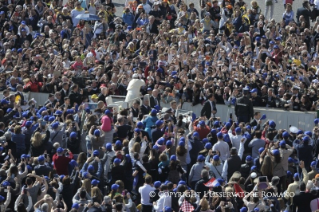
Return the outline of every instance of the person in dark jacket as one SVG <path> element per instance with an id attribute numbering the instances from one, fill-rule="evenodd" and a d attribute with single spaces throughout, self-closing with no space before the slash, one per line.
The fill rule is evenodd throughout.
<path id="1" fill-rule="evenodd" d="M 312 146 L 308 144 L 310 140 L 311 139 L 307 136 L 304 136 L 302 139 L 303 144 L 297 146 L 297 150 L 298 156 L 300 161 L 304 161 L 305 165 L 306 168 L 309 173 L 310 170 L 310 165 L 312 161 L 313 157 L 312 152 Z"/>
<path id="2" fill-rule="evenodd" d="M 111 172 L 112 179 L 111 180 L 111 184 L 113 184 L 118 180 L 122 180 L 120 181 L 125 182 L 125 175 L 126 175 L 124 166 L 122 165 L 121 164 L 121 160 L 119 158 L 115 158 L 113 162 L 113 166 Z"/>
<path id="3" fill-rule="evenodd" d="M 74 106 L 74 103 L 77 103 L 79 106 L 82 102 L 82 98 L 81 93 L 78 93 L 78 87 L 77 85 L 73 85 L 72 87 L 71 85 L 71 91 L 69 96 L 70 100 L 70 105 L 73 106 Z M 83 90 L 79 91 L 83 93 Z"/>
<path id="4" fill-rule="evenodd" d="M 249 176 L 251 168 L 253 164 L 253 158 L 249 155 L 247 156 L 246 157 L 246 163 L 241 165 L 240 171 L 242 175 L 242 177 L 246 178 L 245 179 Z"/>
<path id="5" fill-rule="evenodd" d="M 300 16 L 303 16 L 305 20 L 306 24 L 306 26 L 304 27 L 308 28 L 310 27 L 310 23 L 311 11 L 310 7 L 309 2 L 305 0 L 303 3 L 301 8 L 297 9 L 296 18 L 298 25 L 300 25 Z"/>
<path id="6" fill-rule="evenodd" d="M 237 116 L 239 124 L 241 122 L 242 122 L 246 123 L 251 121 L 250 120 L 254 115 L 254 111 L 252 103 L 249 99 L 248 96 L 249 92 L 249 88 L 245 87 L 244 89 L 243 87 L 243 92 L 244 96 L 238 99 L 237 100 L 235 106 L 235 115 Z"/>
<path id="7" fill-rule="evenodd" d="M 36 175 L 41 176 L 49 176 L 49 174 L 52 170 L 52 168 L 46 165 L 45 162 L 45 157 L 42 155 L 41 154 L 38 158 L 39 165 L 35 166 L 34 170 L 35 170 Z"/>
<path id="8" fill-rule="evenodd" d="M 198 193 L 200 193 L 200 198 L 202 198 L 207 191 L 208 193 L 209 188 L 204 185 L 206 183 L 210 180 L 209 178 L 209 174 L 207 170 L 205 169 L 204 168 L 201 172 L 201 177 L 202 177 L 195 185 L 195 191 Z"/>
<path id="9" fill-rule="evenodd" d="M 76 187 L 78 185 L 79 177 L 78 178 L 79 172 L 77 172 L 76 176 L 73 180 L 68 177 L 69 176 L 64 176 L 62 180 L 63 188 L 62 192 L 61 192 L 63 199 L 66 204 L 68 208 L 72 208 L 72 199 L 75 193 Z"/>

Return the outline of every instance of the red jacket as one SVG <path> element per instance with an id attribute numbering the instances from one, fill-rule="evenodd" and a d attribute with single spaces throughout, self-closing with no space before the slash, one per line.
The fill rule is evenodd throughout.
<path id="1" fill-rule="evenodd" d="M 197 125 L 199 121 L 197 120 L 193 123 L 194 131 L 197 131 L 199 134 L 199 136 L 201 140 L 207 137 L 207 136 L 210 132 L 210 128 L 206 125 L 203 127 L 197 127 Z"/>
<path id="2" fill-rule="evenodd" d="M 68 166 L 69 162 L 73 159 L 73 155 L 70 151 L 69 153 L 69 157 L 62 156 L 58 156 L 57 153 L 53 155 L 53 159 L 52 159 L 54 164 L 54 168 L 55 168 L 58 175 L 69 175 L 68 172 Z"/>

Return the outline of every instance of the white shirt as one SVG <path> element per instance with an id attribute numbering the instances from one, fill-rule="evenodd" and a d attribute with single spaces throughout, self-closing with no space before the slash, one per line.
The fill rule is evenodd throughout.
<path id="1" fill-rule="evenodd" d="M 168 206 L 166 207 L 171 207 L 171 198 L 168 191 L 163 191 L 165 192 L 160 192 L 159 194 L 160 198 L 158 200 L 156 205 L 154 205 L 154 209 L 159 212 L 161 211 L 165 211 L 165 207 Z"/>
<path id="2" fill-rule="evenodd" d="M 221 141 L 219 140 L 215 145 L 214 143 L 213 150 L 213 151 L 217 151 L 216 150 L 220 152 L 220 159 L 223 161 L 227 160 L 229 156 L 229 146 L 225 141 Z"/>
<path id="3" fill-rule="evenodd" d="M 237 150 L 239 150 L 241 141 L 240 140 L 244 137 L 241 135 L 236 135 L 238 134 L 234 135 L 232 134 L 232 130 L 230 129 L 228 132 L 228 134 L 230 138 L 231 142 L 234 148 L 235 146 Z"/>
<path id="4" fill-rule="evenodd" d="M 139 192 L 141 196 L 141 204 L 143 205 L 147 205 L 151 206 L 153 205 L 150 201 L 150 192 L 154 191 L 155 189 L 155 188 L 147 184 L 145 184 L 145 185 L 139 188 Z"/>

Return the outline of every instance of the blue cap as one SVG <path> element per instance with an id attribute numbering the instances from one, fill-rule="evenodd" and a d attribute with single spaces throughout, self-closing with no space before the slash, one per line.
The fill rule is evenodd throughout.
<path id="1" fill-rule="evenodd" d="M 251 90 L 250 93 L 257 93 L 259 91 L 255 88 Z"/>
<path id="2" fill-rule="evenodd" d="M 0 147 L 0 151 L 3 151 L 4 149 L 1 145 Z"/>
<path id="3" fill-rule="evenodd" d="M 7 181 L 3 181 L 2 184 L 4 187 L 10 186 L 10 183 Z"/>
<path id="4" fill-rule="evenodd" d="M 260 41 L 262 39 L 258 36 L 256 37 L 255 38 L 256 41 Z"/>
<path id="5" fill-rule="evenodd" d="M 251 139 L 251 135 L 247 132 L 244 133 L 246 134 L 242 135 L 248 140 L 250 140 Z"/>
<path id="6" fill-rule="evenodd" d="M 73 203 L 72 206 L 72 208 L 79 209 L 79 204 L 77 203 Z"/>
<path id="7" fill-rule="evenodd" d="M 115 146 L 119 147 L 122 146 L 122 142 L 119 140 L 118 139 L 115 143 Z"/>
<path id="8" fill-rule="evenodd" d="M 117 184 L 113 184 L 111 187 L 112 190 L 117 190 L 119 187 L 119 185 Z"/>
<path id="9" fill-rule="evenodd" d="M 226 122 L 225 126 L 226 128 L 230 128 L 232 124 L 230 122 Z"/>
<path id="10" fill-rule="evenodd" d="M 264 151 L 264 147 L 260 147 L 258 150 L 259 153 L 262 153 Z"/>
<path id="11" fill-rule="evenodd" d="M 219 121 L 215 121 L 213 124 L 213 126 L 217 127 L 221 126 L 220 125 Z"/>
<path id="12" fill-rule="evenodd" d="M 26 22 L 25 21 L 21 21 L 22 26 L 23 25 L 26 25 Z"/>
<path id="13" fill-rule="evenodd" d="M 112 144 L 111 143 L 107 143 L 106 146 L 106 150 L 111 151 L 112 149 Z"/>
<path id="14" fill-rule="evenodd" d="M 68 163 L 73 167 L 74 167 L 78 165 L 76 161 L 73 159 Z"/>
<path id="15" fill-rule="evenodd" d="M 94 135 L 98 137 L 102 134 L 101 133 L 99 129 L 95 129 L 94 131 Z"/>
<path id="16" fill-rule="evenodd" d="M 57 149 L 57 153 L 62 153 L 63 152 L 63 148 L 62 147 L 58 147 Z"/>
<path id="17" fill-rule="evenodd" d="M 43 120 L 47 122 L 48 121 L 49 121 L 50 116 L 49 115 L 45 115 L 43 118 Z"/>
<path id="18" fill-rule="evenodd" d="M 158 150 L 160 148 L 156 145 L 153 145 L 152 149 Z"/>
<path id="19" fill-rule="evenodd" d="M 257 207 L 255 207 L 253 211 L 255 212 L 259 212 L 259 208 Z"/>
<path id="20" fill-rule="evenodd" d="M 111 115 L 111 111 L 109 110 L 105 110 L 104 114 L 107 115 Z"/>
<path id="21" fill-rule="evenodd" d="M 203 144 L 206 144 L 209 140 L 206 138 L 205 137 L 202 141 Z"/>
<path id="22" fill-rule="evenodd" d="M 282 40 L 281 37 L 280 38 L 279 36 L 274 39 L 276 40 L 280 40 L 281 41 Z"/>
<path id="23" fill-rule="evenodd" d="M 213 158 L 214 161 L 219 161 L 220 159 L 218 155 L 214 155 Z"/>
<path id="24" fill-rule="evenodd" d="M 307 136 L 304 136 L 302 139 L 303 142 L 309 142 L 310 140 L 311 139 Z"/>
<path id="25" fill-rule="evenodd" d="M 89 107 L 86 107 L 85 110 L 86 113 L 90 113 L 90 111 L 91 111 Z"/>
<path id="26" fill-rule="evenodd" d="M 308 137 L 312 137 L 312 132 L 310 131 L 305 131 L 304 134 L 310 136 Z"/>
<path id="27" fill-rule="evenodd" d="M 121 162 L 122 161 L 118 158 L 115 158 L 113 162 L 116 164 L 120 164 Z"/>
<path id="28" fill-rule="evenodd" d="M 199 121 L 199 123 L 201 126 L 205 126 L 205 121 Z"/>
<path id="29" fill-rule="evenodd" d="M 93 156 L 99 156 L 99 151 L 98 150 L 94 150 L 93 152 Z"/>
<path id="30" fill-rule="evenodd" d="M 312 161 L 311 163 L 311 167 L 316 167 L 316 161 Z"/>
<path id="31" fill-rule="evenodd" d="M 1 99 L 1 104 L 9 104 L 9 102 L 4 99 L 2 101 Z"/>
<path id="32" fill-rule="evenodd" d="M 40 161 L 44 161 L 45 159 L 43 155 L 40 155 L 38 158 L 39 163 Z"/>
<path id="33" fill-rule="evenodd" d="M 181 180 L 178 182 L 178 185 L 187 185 L 187 183 L 185 181 Z"/>
<path id="34" fill-rule="evenodd" d="M 252 166 L 250 170 L 253 171 L 253 170 L 257 170 L 257 166 Z"/>
<path id="35" fill-rule="evenodd" d="M 274 45 L 275 43 L 275 42 L 271 40 L 269 43 L 270 44 Z"/>
<path id="36" fill-rule="evenodd" d="M 171 155 L 170 160 L 172 161 L 176 161 L 177 160 L 176 155 Z"/>
<path id="37" fill-rule="evenodd" d="M 286 131 L 282 133 L 282 137 L 284 138 L 288 138 L 289 137 L 289 133 Z"/>
<path id="38" fill-rule="evenodd" d="M 224 134 L 223 136 L 223 140 L 228 143 L 229 142 L 231 142 L 230 138 L 228 134 Z"/>
<path id="39" fill-rule="evenodd" d="M 155 181 L 154 183 L 154 187 L 157 188 L 159 188 L 161 186 L 161 182 L 159 181 Z"/>
<path id="40" fill-rule="evenodd" d="M 23 50 L 22 48 L 18 48 L 17 53 L 21 53 Z"/>
<path id="41" fill-rule="evenodd" d="M 217 132 L 216 129 L 211 129 L 210 133 L 213 135 L 216 135 Z"/>
<path id="42" fill-rule="evenodd" d="M 76 138 L 77 137 L 77 133 L 75 132 L 71 132 L 70 134 L 70 138 Z"/>
<path id="43" fill-rule="evenodd" d="M 288 159 L 288 163 L 294 163 L 295 160 L 293 158 L 289 157 Z"/>
<path id="44" fill-rule="evenodd" d="M 298 130 L 297 133 L 297 135 L 303 134 L 303 131 L 302 130 Z"/>
<path id="45" fill-rule="evenodd" d="M 248 209 L 246 207 L 242 207 L 240 210 L 240 212 L 248 212 Z"/>
<path id="46" fill-rule="evenodd" d="M 180 140 L 178 144 L 180 146 L 185 146 L 185 141 L 181 140 Z"/>
<path id="47" fill-rule="evenodd" d="M 95 170 L 93 165 L 89 165 L 87 170 L 89 171 L 87 172 L 94 172 Z"/>
<path id="48" fill-rule="evenodd" d="M 246 157 L 246 161 L 250 161 L 248 162 L 252 161 L 252 157 L 249 155 L 247 156 Z"/>
<path id="49" fill-rule="evenodd" d="M 155 109 L 158 111 L 160 111 L 160 106 L 159 105 L 155 105 L 154 108 Z"/>
<path id="50" fill-rule="evenodd" d="M 53 122 L 55 119 L 55 117 L 54 116 L 50 116 L 48 120 L 49 122 Z"/>
<path id="51" fill-rule="evenodd" d="M 48 176 L 44 176 L 45 180 L 50 181 L 50 178 Z"/>
<path id="52" fill-rule="evenodd" d="M 135 127 L 134 132 L 139 133 L 142 131 L 138 128 L 136 128 Z"/>
<path id="53" fill-rule="evenodd" d="M 276 127 L 276 123 L 274 121 L 270 120 L 269 122 L 269 126 L 272 128 L 275 128 Z"/>
<path id="54" fill-rule="evenodd" d="M 199 133 L 196 131 L 194 132 L 193 133 L 193 137 L 199 137 Z"/>
<path id="55" fill-rule="evenodd" d="M 32 121 L 27 121 L 25 125 L 26 127 L 30 127 L 32 125 Z"/>
<path id="56" fill-rule="evenodd" d="M 157 144 L 162 145 L 164 144 L 165 140 L 162 136 L 157 142 Z"/>
<path id="57" fill-rule="evenodd" d="M 94 178 L 91 182 L 91 185 L 96 186 L 101 182 L 95 179 Z"/>
<path id="58" fill-rule="evenodd" d="M 293 176 L 293 178 L 296 178 L 294 179 L 299 180 L 299 176 L 300 178 L 299 173 L 295 173 Z"/>
<path id="59" fill-rule="evenodd" d="M 26 111 L 22 113 L 22 117 L 26 118 L 28 116 L 29 112 L 27 111 Z"/>
<path id="60" fill-rule="evenodd" d="M 60 110 L 56 110 L 55 115 L 62 115 L 64 113 Z"/>
<path id="61" fill-rule="evenodd" d="M 287 174 L 288 177 L 292 176 L 292 174 L 288 169 Z"/>
<path id="62" fill-rule="evenodd" d="M 135 125 L 139 128 L 143 128 L 144 127 L 143 122 L 137 122 L 137 125 Z"/>
<path id="63" fill-rule="evenodd" d="M 217 134 L 217 138 L 223 138 L 223 133 L 219 132 Z"/>
<path id="64" fill-rule="evenodd" d="M 156 109 L 152 109 L 151 111 L 151 115 L 156 115 L 158 111 Z"/>
<path id="65" fill-rule="evenodd" d="M 172 141 L 171 140 L 167 140 L 166 142 L 166 146 L 172 146 Z"/>
<path id="66" fill-rule="evenodd" d="M 51 124 L 51 126 L 53 129 L 57 129 L 59 125 L 59 122 L 55 122 Z"/>
<path id="67" fill-rule="evenodd" d="M 209 150 L 210 149 L 212 148 L 212 144 L 208 142 L 205 144 L 205 149 Z"/>
<path id="68" fill-rule="evenodd" d="M 279 46 L 278 45 L 274 45 L 273 49 L 274 48 L 275 49 L 279 49 Z"/>
<path id="69" fill-rule="evenodd" d="M 318 118 L 314 119 L 315 126 L 316 125 L 319 123 L 319 118 Z"/>
<path id="70" fill-rule="evenodd" d="M 161 126 L 164 122 L 161 120 L 157 120 L 155 123 L 156 126 Z"/>
<path id="71" fill-rule="evenodd" d="M 238 126 L 235 130 L 236 134 L 242 133 L 241 132 L 241 128 L 239 127 Z"/>
<path id="72" fill-rule="evenodd" d="M 89 178 L 89 173 L 87 172 L 82 172 L 82 178 Z"/>
<path id="73" fill-rule="evenodd" d="M 172 71 L 171 74 L 171 76 L 173 76 L 177 74 L 177 71 Z"/>
<path id="74" fill-rule="evenodd" d="M 67 109 L 66 112 L 68 114 L 74 114 L 74 110 L 72 109 Z"/>
<path id="75" fill-rule="evenodd" d="M 281 146 L 281 147 L 286 145 L 286 143 L 283 139 L 281 142 L 280 140 L 279 146 Z"/>
<path id="76" fill-rule="evenodd" d="M 203 155 L 199 155 L 197 158 L 198 161 L 201 162 L 205 161 L 205 157 Z"/>
<path id="77" fill-rule="evenodd" d="M 164 212 L 173 212 L 172 208 L 167 206 L 165 206 L 164 210 L 165 208 Z"/>
<path id="78" fill-rule="evenodd" d="M 278 149 L 274 149 L 273 151 L 272 149 L 272 154 L 275 155 L 279 155 L 280 153 Z"/>

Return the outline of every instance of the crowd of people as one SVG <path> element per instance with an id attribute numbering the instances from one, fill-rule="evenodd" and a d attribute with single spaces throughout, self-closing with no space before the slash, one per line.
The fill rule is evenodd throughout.
<path id="1" fill-rule="evenodd" d="M 193 3 L 186 4 L 183 0 L 142 0 L 126 1 L 121 17 L 114 15 L 122 7 L 115 7 L 111 0 L 57 0 L 33 1 L 0 0 L 0 87 L 3 97 L 0 102 L 0 211 L 79 212 L 153 212 L 259 212 L 310 212 L 319 210 L 319 125 L 319 119 L 315 119 L 313 131 L 304 131 L 295 127 L 298 123 L 292 123 L 284 129 L 275 128 L 277 120 L 268 120 L 266 116 L 257 111 L 255 107 L 281 108 L 285 110 L 304 111 L 315 111 L 319 109 L 319 45 L 319 1 L 300 1 L 284 0 L 282 5 L 275 0 L 263 0 L 265 11 L 259 6 L 260 2 L 240 0 L 199 0 L 200 9 Z M 107 98 L 112 95 L 126 96 L 126 101 L 131 105 L 127 108 L 114 108 L 107 105 Z M 178 109 L 186 102 L 203 106 L 200 114 L 178 114 Z M 234 114 L 229 114 L 229 120 L 220 120 L 216 104 L 234 105 Z M 23 92 L 46 93 L 49 98 L 44 102 L 26 99 Z M 282 20 L 273 19 L 274 7 L 283 7 Z M 301 7 L 293 12 L 292 3 Z"/>

